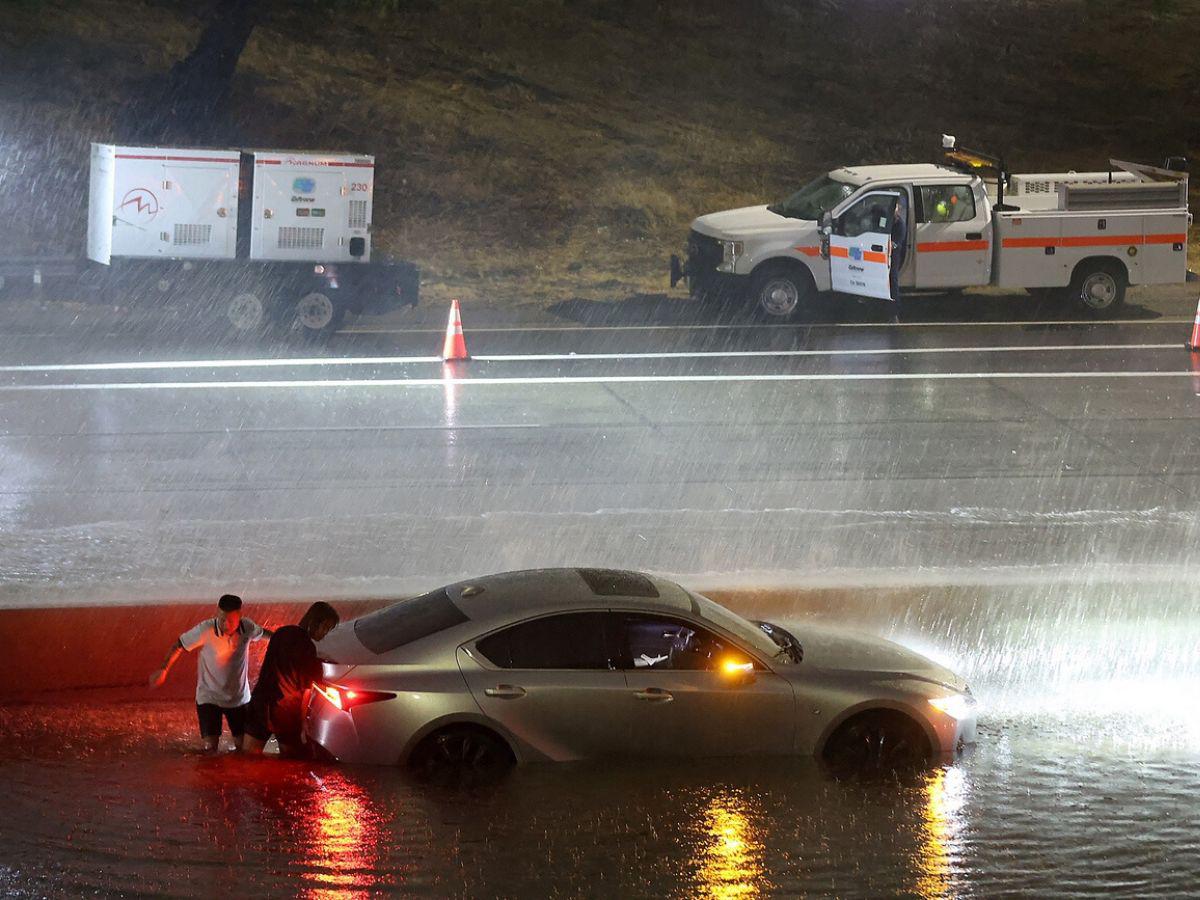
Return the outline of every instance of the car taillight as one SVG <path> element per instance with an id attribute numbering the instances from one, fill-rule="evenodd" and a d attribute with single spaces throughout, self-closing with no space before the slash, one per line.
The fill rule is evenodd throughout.
<path id="1" fill-rule="evenodd" d="M 339 685 L 314 683 L 313 688 L 335 707 L 340 710 L 346 711 L 357 706 L 389 699 L 393 699 L 396 695 L 390 692 L 362 690 L 344 687 Z"/>

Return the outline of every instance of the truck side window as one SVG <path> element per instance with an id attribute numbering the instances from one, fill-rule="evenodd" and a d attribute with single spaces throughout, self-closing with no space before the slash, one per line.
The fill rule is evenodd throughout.
<path id="1" fill-rule="evenodd" d="M 837 235 L 847 237 L 857 237 L 865 233 L 889 234 L 891 230 L 891 222 L 894 199 L 886 195 L 869 195 L 841 214 L 835 226 Z"/>
<path id="2" fill-rule="evenodd" d="M 969 185 L 934 185 L 920 187 L 919 222 L 939 224 L 962 222 L 974 220 L 976 216 L 976 209 L 972 190 Z"/>

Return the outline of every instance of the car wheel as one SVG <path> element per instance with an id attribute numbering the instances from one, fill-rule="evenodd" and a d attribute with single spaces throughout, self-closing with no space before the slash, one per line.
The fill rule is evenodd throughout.
<path id="1" fill-rule="evenodd" d="M 929 761 L 931 750 L 928 738 L 919 724 L 904 714 L 889 710 L 874 710 L 854 716 L 841 725 L 827 742 L 822 752 L 822 758 L 835 774 L 871 774 L 891 772 L 919 767 Z"/>
<path id="2" fill-rule="evenodd" d="M 751 276 L 750 293 L 758 311 L 771 319 L 784 320 L 796 317 L 808 305 L 815 293 L 815 287 L 806 270 L 796 265 L 769 264 L 762 267 Z"/>
<path id="3" fill-rule="evenodd" d="M 409 758 L 409 768 L 420 777 L 440 781 L 468 781 L 473 783 L 484 782 L 502 777 L 514 765 L 515 759 L 508 745 L 495 734 L 481 727 L 469 726 L 454 726 L 434 733 L 423 740 Z"/>
<path id="4" fill-rule="evenodd" d="M 1127 277 L 1123 268 L 1117 263 L 1106 261 L 1082 264 L 1075 272 L 1070 289 L 1071 298 L 1080 303 L 1087 312 L 1094 314 L 1117 310 L 1124 302 L 1127 284 Z"/>

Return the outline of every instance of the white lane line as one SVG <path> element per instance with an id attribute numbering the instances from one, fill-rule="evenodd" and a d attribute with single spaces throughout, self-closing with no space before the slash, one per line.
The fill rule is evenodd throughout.
<path id="1" fill-rule="evenodd" d="M 524 362 L 547 361 L 704 359 L 794 357 L 823 357 L 944 354 L 949 353 L 1002 353 L 1184 349 L 1183 342 L 1172 343 L 957 347 L 910 348 L 874 348 L 823 350 L 685 351 L 615 353 L 578 353 L 479 355 L 471 359 L 482 362 Z M 35 364 L 0 366 L 0 372 L 55 372 L 173 370 L 253 368 L 279 368 L 426 364 L 443 362 L 440 357 L 422 356 L 392 356 L 388 357 L 370 357 L 157 361 L 56 364 Z"/>
<path id="2" fill-rule="evenodd" d="M 469 327 L 468 333 L 547 332 L 642 331 L 737 330 L 823 328 L 932 328 L 994 326 L 1071 326 L 1086 327 L 1101 325 L 1149 326 L 1171 324 L 1191 324 L 1194 319 L 1183 317 L 1165 317 L 1151 320 L 1078 320 L 962 321 L 943 322 L 916 321 L 891 324 L 883 322 L 812 323 L 699 324 L 627 326 L 523 326 Z M 337 334 L 445 334 L 445 327 L 439 328 L 352 328 L 339 330 Z"/>
<path id="3" fill-rule="evenodd" d="M 341 388 L 425 387 L 504 385 L 549 385 L 663 383 L 877 381 L 935 381 L 948 380 L 1182 378 L 1196 377 L 1196 372 L 1178 371 L 973 372 L 953 373 L 879 373 L 716 375 L 636 375 L 539 377 L 372 379 L 338 379 L 220 382 L 132 382 L 14 385 L 0 385 L 0 392 L 144 390 L 193 390 Z"/>

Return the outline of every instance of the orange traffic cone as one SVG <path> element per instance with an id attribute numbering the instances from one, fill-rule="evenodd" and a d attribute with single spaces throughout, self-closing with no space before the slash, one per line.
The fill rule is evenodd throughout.
<path id="1" fill-rule="evenodd" d="M 444 362 L 466 360 L 470 358 L 466 347 L 462 326 L 459 299 L 453 299 L 442 354 Z"/>
<path id="2" fill-rule="evenodd" d="M 1187 344 L 1188 349 L 1192 351 L 1200 351 L 1200 301 L 1198 301 L 1197 310 L 1190 338 Z"/>

